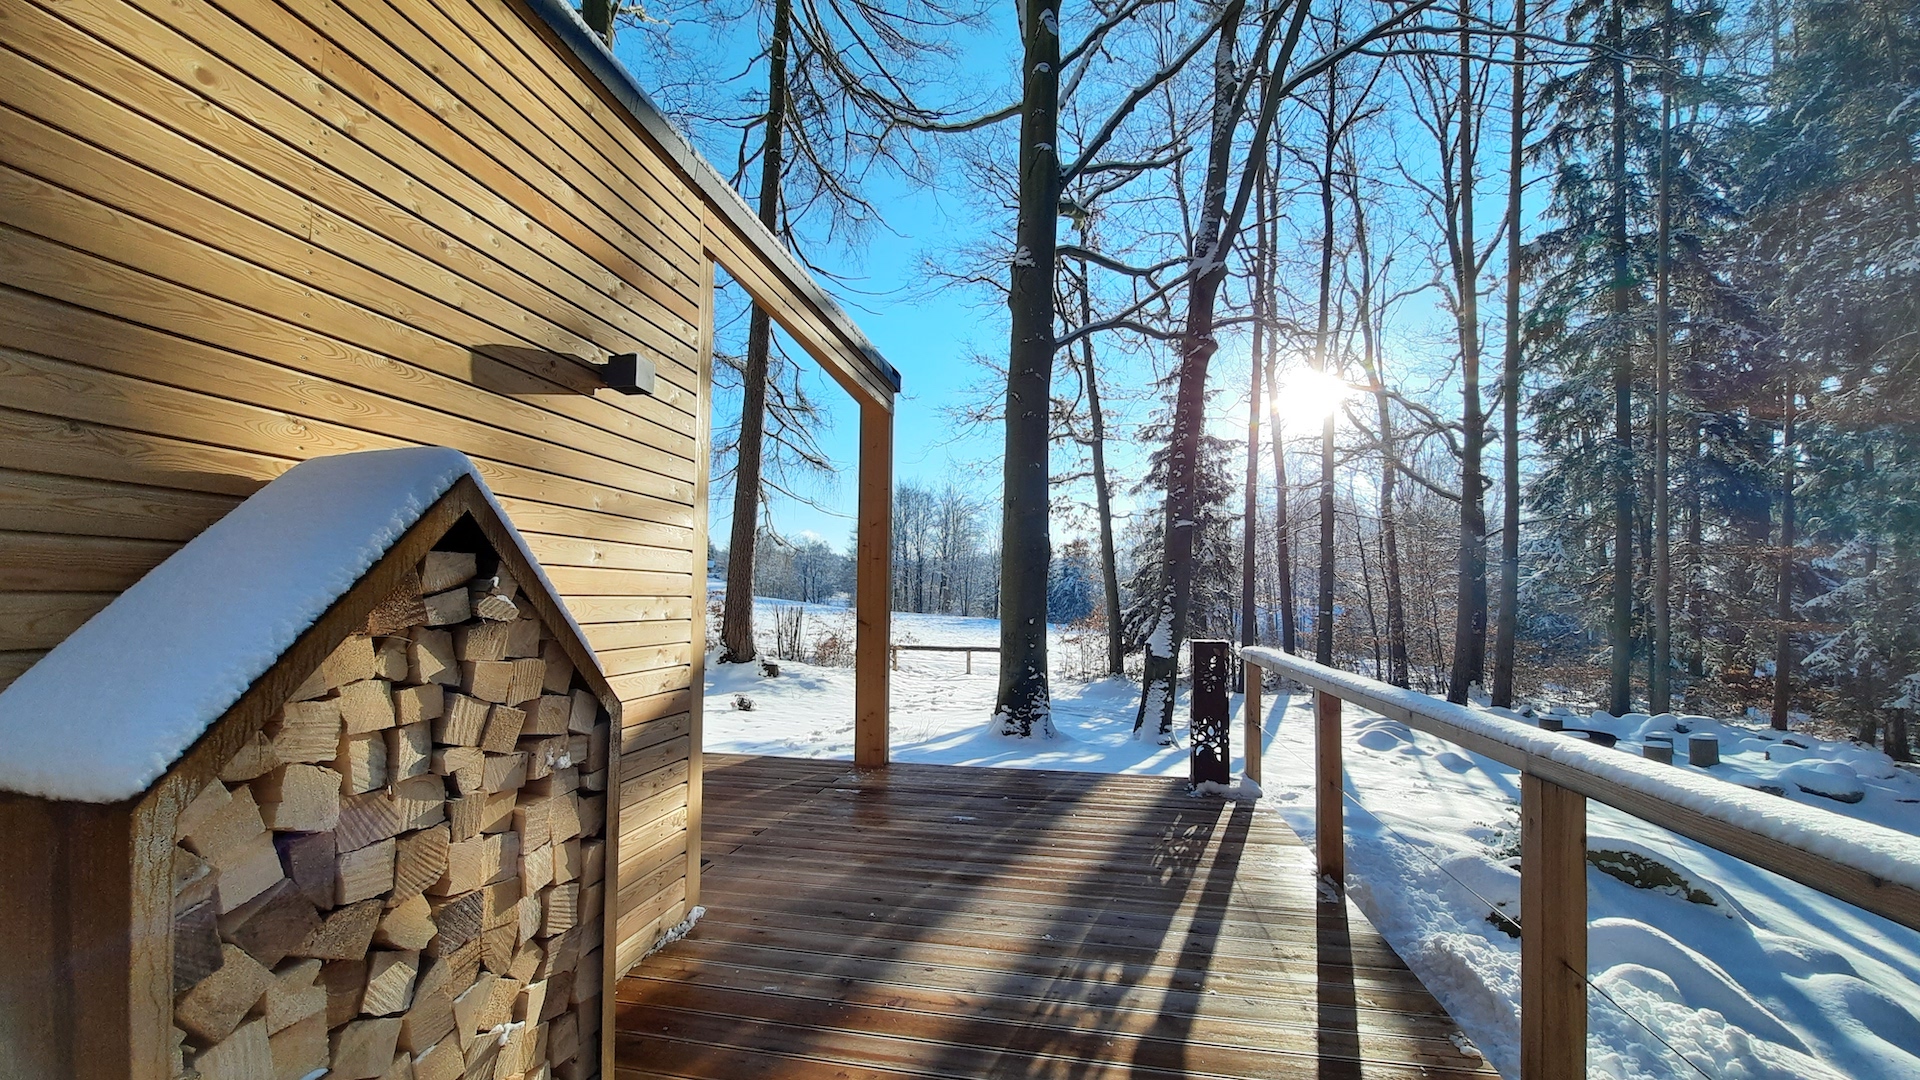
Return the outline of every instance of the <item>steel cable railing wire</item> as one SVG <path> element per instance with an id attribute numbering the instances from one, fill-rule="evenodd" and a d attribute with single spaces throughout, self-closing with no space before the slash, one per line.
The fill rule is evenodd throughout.
<path id="1" fill-rule="evenodd" d="M 1367 816 L 1408 849 L 1414 851 L 1473 898 L 1488 909 L 1493 923 L 1512 932 L 1517 937 L 1521 930 L 1521 919 L 1506 912 L 1499 903 L 1491 900 L 1462 879 L 1429 852 L 1426 845 L 1416 843 L 1363 803 L 1343 784 L 1341 790 L 1343 800 Z M 1623 1006 L 1585 973 L 1581 973 L 1585 985 L 1680 1061 L 1706 1080 L 1718 1079 L 1673 1045 L 1663 1036 Z M 1260 726 L 1263 745 L 1269 736 L 1277 734 L 1277 727 L 1270 728 L 1263 717 Z"/>

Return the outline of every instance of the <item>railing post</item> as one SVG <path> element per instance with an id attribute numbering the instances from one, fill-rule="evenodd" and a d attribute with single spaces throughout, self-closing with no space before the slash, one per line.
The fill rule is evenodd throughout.
<path id="1" fill-rule="evenodd" d="M 1190 729 L 1190 784 L 1208 783 L 1224 785 L 1231 783 L 1230 762 L 1230 726 L 1228 692 L 1230 669 L 1227 642 L 1219 640 L 1193 640 L 1191 644 L 1192 682 Z"/>
<path id="2" fill-rule="evenodd" d="M 1521 1075 L 1524 1080 L 1550 1080 L 1586 1076 L 1587 1010 L 1586 985 L 1587 953 L 1586 797 L 1527 772 L 1522 772 L 1521 905 Z"/>
<path id="3" fill-rule="evenodd" d="M 1261 780 L 1261 761 L 1263 730 L 1262 683 L 1264 671 L 1250 661 L 1243 664 L 1244 693 L 1243 706 L 1244 763 L 1243 772 L 1244 777 L 1257 785 Z"/>
<path id="4" fill-rule="evenodd" d="M 1316 739 L 1315 770 L 1316 805 L 1316 855 L 1319 875 L 1341 889 L 1344 883 L 1344 847 L 1343 772 L 1341 700 L 1325 691 L 1315 690 Z"/>

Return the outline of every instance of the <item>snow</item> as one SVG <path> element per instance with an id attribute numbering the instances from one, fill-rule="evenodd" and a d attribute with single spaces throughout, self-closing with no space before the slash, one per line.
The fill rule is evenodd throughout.
<path id="1" fill-rule="evenodd" d="M 480 477 L 465 455 L 443 447 L 417 447 L 325 457 L 303 462 L 268 484 L 129 588 L 0 693 L 0 789 L 64 801 L 113 802 L 143 793 L 343 594 L 462 476 Z"/>
<path id="2" fill-rule="evenodd" d="M 1920 1080 L 1920 934 L 1595 802 L 1589 812 L 1589 850 L 1658 867 L 1672 878 L 1630 884 L 1596 868 L 1589 872 L 1590 964 L 1589 1076 L 1619 1078 L 1698 1076 L 1816 1080 L 1866 1076 Z M 1351 705 L 1343 711 L 1347 791 L 1354 800 L 1346 815 L 1349 894 L 1501 1073 L 1518 1076 L 1519 943 L 1490 914 L 1520 921 L 1518 770 Z M 1864 859 L 1911 859 L 1920 825 L 1920 779 L 1868 747 L 1773 732 L 1734 721 L 1692 716 L 1595 716 L 1562 708 L 1540 710 L 1567 726 L 1616 736 L 1616 750 L 1549 732 L 1492 709 L 1459 707 L 1447 715 L 1465 730 L 1647 790 L 1663 792 L 1787 839 L 1840 822 L 1851 835 L 1834 848 Z M 1053 716 L 1060 738 L 1045 741 L 1002 738 L 989 729 L 997 675 L 992 656 L 977 656 L 970 676 L 958 655 L 903 653 L 893 680 L 893 758 L 902 761 L 1186 776 L 1185 726 L 1171 748 L 1129 738 L 1140 692 L 1134 680 L 1052 678 Z M 852 751 L 852 670 L 782 660 L 779 678 L 765 679 L 746 666 L 709 664 L 705 743 L 708 751 L 848 758 Z M 1258 814 L 1276 814 L 1310 842 L 1314 831 L 1311 696 L 1282 690 L 1267 697 L 1264 787 L 1236 785 Z M 994 644 L 994 621 L 896 613 L 896 641 Z M 1709 770 L 1645 762 L 1637 756 L 1645 739 L 1663 734 L 1718 736 L 1723 763 Z M 1862 793 L 1854 804 L 1805 791 L 1794 777 L 1843 790 L 1849 771 Z M 1385 704 L 1435 706 L 1434 698 L 1395 692 Z M 846 613 L 817 606 L 808 619 L 830 626 Z M 736 693 L 756 699 L 753 713 L 730 708 Z M 1052 627 L 1052 654 L 1063 655 L 1066 632 Z"/>

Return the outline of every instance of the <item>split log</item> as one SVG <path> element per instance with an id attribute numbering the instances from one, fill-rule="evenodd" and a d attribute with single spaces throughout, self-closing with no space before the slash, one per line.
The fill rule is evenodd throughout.
<path id="1" fill-rule="evenodd" d="M 174 953 L 173 988 L 176 993 L 194 986 L 215 973 L 224 961 L 222 945 L 217 928 L 217 904 L 210 898 L 175 914 L 173 928 L 173 949 Z"/>
<path id="2" fill-rule="evenodd" d="M 216 1045 L 197 1054 L 193 1062 L 193 1068 L 201 1080 L 257 1080 L 274 1075 L 268 1035 L 264 1021 L 255 1019 L 239 1027 Z"/>
<path id="3" fill-rule="evenodd" d="M 485 759 L 482 749 L 475 746 L 449 746 L 434 749 L 430 761 L 431 771 L 437 775 L 451 778 L 456 791 L 463 795 L 470 794 L 483 790 Z"/>
<path id="4" fill-rule="evenodd" d="M 410 670 L 409 656 L 409 639 L 400 635 L 375 638 L 375 674 L 377 678 L 392 683 L 405 683 Z"/>
<path id="5" fill-rule="evenodd" d="M 384 787 L 387 781 L 386 760 L 386 743 L 382 733 L 376 731 L 360 734 L 342 734 L 333 767 L 342 777 L 344 795 L 359 795 Z"/>
<path id="6" fill-rule="evenodd" d="M 218 778 L 228 784 L 243 783 L 254 779 L 279 765 L 279 760 L 267 735 L 261 731 L 255 733 L 247 744 L 240 749 L 221 769 Z"/>
<path id="7" fill-rule="evenodd" d="M 580 734 L 590 734 L 599 720 L 601 706 L 591 693 L 585 690 L 577 689 L 570 694 L 571 706 L 569 724 L 569 731 Z"/>
<path id="8" fill-rule="evenodd" d="M 479 744 L 492 707 L 487 703 L 462 694 L 449 693 L 446 698 L 442 716 L 434 725 L 434 742 L 443 745 L 474 746 Z"/>
<path id="9" fill-rule="evenodd" d="M 173 906 L 176 913 L 214 898 L 217 881 L 217 873 L 210 863 L 185 848 L 175 845 L 171 859 Z"/>
<path id="10" fill-rule="evenodd" d="M 464 693 L 488 702 L 498 704 L 506 702 L 512 679 L 512 663 L 505 661 L 462 661 L 460 665 L 460 686 Z"/>
<path id="11" fill-rule="evenodd" d="M 380 731 L 394 726 L 396 720 L 390 684 L 384 680 L 375 678 L 348 684 L 340 689 L 338 701 L 346 733 L 353 734 Z"/>
<path id="12" fill-rule="evenodd" d="M 474 837 L 481 833 L 488 797 L 480 793 L 470 793 L 447 801 L 446 805 L 450 828 L 450 840 L 456 842 Z"/>
<path id="13" fill-rule="evenodd" d="M 295 955 L 330 960 L 363 960 L 377 928 L 384 905 L 378 898 L 371 898 L 331 912 L 313 934 L 294 951 Z"/>
<path id="14" fill-rule="evenodd" d="M 543 689 L 551 693 L 565 695 L 571 688 L 574 672 L 574 666 L 564 646 L 557 640 L 549 638 L 543 643 L 540 655 L 546 666 L 543 682 Z"/>
<path id="15" fill-rule="evenodd" d="M 408 1010 L 413 1000 L 415 979 L 419 969 L 419 953 L 414 951 L 393 951 L 379 950 L 369 956 L 368 983 L 363 997 L 361 1010 L 364 1015 L 380 1017 L 393 1016 Z"/>
<path id="16" fill-rule="evenodd" d="M 394 888 L 387 902 L 394 905 L 419 895 L 444 875 L 448 865 L 450 841 L 450 827 L 441 825 L 408 833 L 398 838 Z"/>
<path id="17" fill-rule="evenodd" d="M 431 627 L 443 627 L 467 622 L 473 615 L 468 592 L 464 589 L 454 589 L 441 593 L 425 596 L 424 601 L 428 614 L 427 625 Z"/>
<path id="18" fill-rule="evenodd" d="M 542 625 L 523 604 L 519 618 L 508 624 L 509 632 L 507 647 L 507 657 L 514 658 L 540 656 L 544 658 Z M 553 677 L 549 674 L 548 681 Z"/>
<path id="19" fill-rule="evenodd" d="M 352 635 L 345 639 L 290 696 L 290 700 L 301 701 L 322 697 L 332 690 L 350 682 L 372 678 L 375 667 L 375 656 L 371 637 L 366 635 Z"/>
<path id="20" fill-rule="evenodd" d="M 292 952 L 318 928 L 321 921 L 315 907 L 290 880 L 283 879 L 254 898 L 218 918 L 217 925 L 221 939 L 241 948 L 263 966 L 271 968 Z"/>
<path id="21" fill-rule="evenodd" d="M 274 981 L 272 973 L 237 946 L 225 943 L 222 947 L 223 960 L 218 969 L 179 996 L 175 1001 L 174 1022 L 201 1046 L 212 1046 L 226 1039 L 260 1000 Z M 261 1026 L 262 1040 L 266 1034 L 264 1022 Z"/>
<path id="22" fill-rule="evenodd" d="M 516 748 L 518 740 L 524 729 L 528 714 L 519 708 L 500 704 L 491 707 L 483 736 L 480 741 L 480 747 L 489 753 L 498 754 L 512 753 Z"/>
<path id="23" fill-rule="evenodd" d="M 545 888 L 554 881 L 554 846 L 550 843 L 528 852 L 523 852 L 521 859 L 520 877 L 523 886 L 530 894 Z"/>
<path id="24" fill-rule="evenodd" d="M 459 679 L 458 661 L 454 650 L 452 634 L 444 630 L 416 627 L 410 632 L 409 665 L 408 682 L 418 684 L 433 683 L 448 686 L 458 685 Z"/>
<path id="25" fill-rule="evenodd" d="M 481 939 L 482 952 L 481 956 L 483 968 L 488 972 L 501 973 L 506 971 L 521 942 L 519 919 L 517 915 L 520 905 L 515 905 L 511 920 L 483 931 Z"/>
<path id="26" fill-rule="evenodd" d="M 384 733 L 387 744 L 387 764 L 389 783 L 395 783 L 429 772 L 433 743 L 430 723 L 423 722 L 389 728 Z"/>
<path id="27" fill-rule="evenodd" d="M 319 1016 L 321 1032 L 326 1032 L 327 988 L 319 982 L 323 964 L 319 959 L 305 958 L 285 962 L 275 969 L 273 982 L 266 992 L 263 1014 L 270 1035 L 309 1017 Z"/>
<path id="28" fill-rule="evenodd" d="M 475 618 L 492 622 L 499 625 L 504 625 L 517 619 L 520 610 L 513 601 L 497 593 L 469 594 L 470 609 Z"/>
<path id="29" fill-rule="evenodd" d="M 520 834 L 523 851 L 545 847 L 552 839 L 550 820 L 551 800 L 527 793 L 523 790 L 513 810 L 513 830 Z"/>
<path id="30" fill-rule="evenodd" d="M 528 774 L 527 754 L 518 751 L 508 754 L 487 754 L 483 776 L 483 789 L 490 794 L 508 793 L 511 805 L 511 793 L 524 784 Z"/>
<path id="31" fill-rule="evenodd" d="M 428 616 L 423 600 L 424 591 L 419 573 L 410 570 L 405 573 L 398 587 L 368 613 L 367 632 L 374 635 L 393 634 L 424 623 Z"/>
<path id="32" fill-rule="evenodd" d="M 278 853 L 286 868 L 287 873 L 306 900 L 323 909 L 332 907 L 334 865 L 337 853 L 334 833 L 278 834 L 274 838 Z"/>
<path id="33" fill-rule="evenodd" d="M 456 1040 L 445 1039 L 418 1053 L 413 1060 L 413 1070 L 414 1080 L 459 1080 L 465 1073 L 464 1047 Z"/>
<path id="34" fill-rule="evenodd" d="M 418 570 L 422 590 L 427 593 L 436 593 L 459 586 L 463 586 L 477 574 L 477 557 L 474 553 L 434 550 L 425 556 Z"/>
<path id="35" fill-rule="evenodd" d="M 335 880 L 335 905 L 346 905 L 388 893 L 394 886 L 396 847 L 394 839 L 385 839 L 371 845 L 340 853 L 336 861 Z"/>
<path id="36" fill-rule="evenodd" d="M 553 882 L 564 883 L 578 880 L 582 873 L 582 840 L 575 838 L 555 844 L 553 862 Z"/>
<path id="37" fill-rule="evenodd" d="M 269 1046 L 273 1070 L 269 1075 L 275 1080 L 301 1080 L 328 1066 L 329 1041 L 325 1012 L 316 1012 L 269 1036 Z"/>
<path id="38" fill-rule="evenodd" d="M 375 933 L 374 942 L 384 947 L 397 950 L 419 952 L 425 948 L 437 932 L 437 928 L 431 917 L 431 905 L 423 895 L 415 895 L 387 911 L 383 916 Z"/>
<path id="39" fill-rule="evenodd" d="M 425 891 L 434 896 L 452 896 L 473 891 L 517 872 L 520 848 L 520 838 L 517 833 L 507 832 L 478 837 L 449 845 L 447 872 Z"/>
<path id="40" fill-rule="evenodd" d="M 494 622 L 480 622 L 459 626 L 452 632 L 457 660 L 464 662 L 503 661 L 507 659 L 510 630 L 510 624 Z"/>
<path id="41" fill-rule="evenodd" d="M 439 933 L 425 951 L 436 956 L 449 955 L 471 942 L 476 942 L 484 930 L 482 896 L 476 891 L 456 897 L 431 900 L 432 916 Z"/>
<path id="42" fill-rule="evenodd" d="M 439 719 L 444 712 L 446 692 L 445 687 L 435 683 L 428 683 L 424 685 L 396 687 L 393 692 L 394 709 L 397 724 L 404 725 Z"/>
<path id="43" fill-rule="evenodd" d="M 337 960 L 323 964 L 319 981 L 327 995 L 326 1009 L 328 1028 L 337 1028 L 358 1016 L 366 980 L 367 966 L 364 951 L 353 959 Z"/>
<path id="44" fill-rule="evenodd" d="M 507 698 L 507 704 L 517 705 L 542 696 L 542 689 L 545 672 L 545 662 L 538 658 L 523 658 L 509 661 L 511 674 Z"/>
<path id="45" fill-rule="evenodd" d="M 521 983 L 531 981 L 539 975 L 545 962 L 545 950 L 539 944 L 529 940 L 523 940 L 523 944 L 506 972 L 506 977 L 516 980 Z"/>
<path id="46" fill-rule="evenodd" d="M 490 834 L 507 831 L 512 828 L 514 810 L 516 806 L 518 784 L 513 787 L 488 794 L 482 814 L 482 832 Z M 488 761 L 490 776 L 494 765 L 494 759 Z"/>
<path id="47" fill-rule="evenodd" d="M 552 937 L 564 934 L 576 925 L 580 888 L 577 882 L 550 886 L 541 895 L 543 914 L 541 936 Z"/>
<path id="48" fill-rule="evenodd" d="M 302 763 L 294 763 L 281 766 L 254 780 L 250 786 L 264 824 L 269 829 L 281 832 L 326 832 L 335 828 L 339 819 L 343 781 L 341 774 L 330 768 Z"/>
<path id="49" fill-rule="evenodd" d="M 480 1021 L 492 997 L 499 976 L 489 971 L 478 976 L 474 984 L 454 999 L 455 1033 L 459 1045 L 463 1051 L 477 1033 L 490 1027 L 481 1025 Z"/>
<path id="50" fill-rule="evenodd" d="M 526 705 L 527 720 L 521 732 L 528 735 L 558 735 L 567 733 L 572 702 L 566 695 L 544 694 Z"/>
<path id="51" fill-rule="evenodd" d="M 264 732 L 272 743 L 275 758 L 282 763 L 304 762 L 309 763 L 329 761 L 335 757 L 343 727 L 338 701 L 334 699 L 288 703 L 276 718 L 267 724 Z"/>
<path id="52" fill-rule="evenodd" d="M 378 1018 L 352 1021 L 330 1035 L 330 1065 L 329 1080 L 378 1080 L 388 1069 L 396 1052 L 401 1020 L 397 1018 Z"/>

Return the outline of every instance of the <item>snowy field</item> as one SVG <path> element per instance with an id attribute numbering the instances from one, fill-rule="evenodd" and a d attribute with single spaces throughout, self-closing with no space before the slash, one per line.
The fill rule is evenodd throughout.
<path id="1" fill-rule="evenodd" d="M 1607 1077 L 1888 1078 L 1920 1080 L 1920 935 L 1595 803 L 1590 805 L 1588 850 L 1620 876 L 1590 868 L 1590 1075 Z M 1514 770 L 1350 706 L 1345 712 L 1348 815 L 1350 894 L 1505 1076 L 1518 1076 L 1518 943 L 1491 913 L 1518 911 L 1519 779 Z M 1039 742 L 1000 737 L 988 727 L 998 670 L 993 656 L 977 656 L 970 676 L 960 655 L 903 653 L 893 687 L 893 756 L 904 762 L 1186 775 L 1184 694 L 1174 748 L 1131 737 L 1138 685 L 1120 680 L 1053 680 L 1057 739 Z M 1723 764 L 1714 775 L 1852 818 L 1920 834 L 1920 779 L 1868 748 L 1696 717 L 1592 717 L 1559 711 L 1566 726 L 1602 730 L 1637 755 L 1641 736 L 1676 727 L 1720 735 Z M 778 678 L 763 678 L 749 666 L 709 665 L 705 746 L 710 751 L 850 759 L 853 670 L 782 661 Z M 1305 839 L 1313 836 L 1310 703 L 1306 694 L 1280 692 L 1267 700 L 1264 794 L 1258 812 L 1277 813 Z M 926 644 L 996 644 L 997 624 L 990 620 L 896 614 L 895 641 Z M 845 609 L 808 608 L 808 636 L 852 632 Z M 773 624 L 771 600 L 760 611 L 763 633 Z"/>

